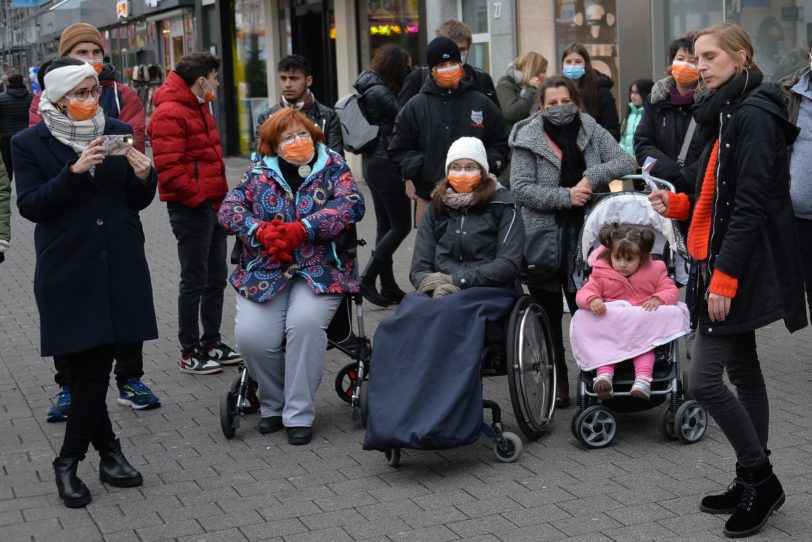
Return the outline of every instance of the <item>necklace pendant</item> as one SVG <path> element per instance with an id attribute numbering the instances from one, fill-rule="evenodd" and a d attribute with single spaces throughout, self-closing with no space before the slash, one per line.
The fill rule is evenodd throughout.
<path id="1" fill-rule="evenodd" d="M 311 166 L 307 164 L 298 167 L 298 173 L 300 177 L 305 178 L 310 175 L 310 174 L 312 170 Z"/>

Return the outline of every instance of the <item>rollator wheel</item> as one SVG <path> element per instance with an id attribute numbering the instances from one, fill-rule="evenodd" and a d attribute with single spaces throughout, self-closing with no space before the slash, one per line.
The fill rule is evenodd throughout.
<path id="1" fill-rule="evenodd" d="M 579 439 L 582 442 L 588 447 L 594 449 L 606 447 L 612 442 L 616 435 L 617 429 L 617 423 L 611 411 L 602 405 L 593 405 L 585 409 L 578 417 L 575 424 Z"/>
<path id="2" fill-rule="evenodd" d="M 708 419 L 706 410 L 696 400 L 688 400 L 681 405 L 677 410 L 674 419 L 674 430 L 676 435 L 683 443 L 690 444 L 697 442 L 702 439 L 707 428 Z"/>
<path id="3" fill-rule="evenodd" d="M 497 459 L 502 462 L 507 463 L 515 462 L 521 454 L 523 450 L 523 444 L 519 436 L 511 432 L 503 432 L 500 437 L 495 437 L 493 444 L 493 450 Z"/>
<path id="4" fill-rule="evenodd" d="M 361 421 L 362 427 L 365 428 L 367 427 L 368 414 L 368 382 L 363 380 L 360 387 L 359 396 L 359 402 Z"/>
<path id="5" fill-rule="evenodd" d="M 237 407 L 236 402 L 237 398 L 237 394 L 230 389 L 221 397 L 220 404 L 220 420 L 222 432 L 227 439 L 230 439 L 234 437 L 236 431 L 234 425 L 234 421 L 237 414 Z"/>
<path id="6" fill-rule="evenodd" d="M 677 438 L 674 428 L 674 424 L 675 414 L 670 402 L 666 399 L 666 403 L 661 406 L 658 418 L 658 429 L 661 435 L 666 439 L 673 440 Z"/>
<path id="7" fill-rule="evenodd" d="M 241 412 L 244 414 L 250 414 L 260 410 L 260 403 L 257 395 L 258 385 L 256 381 L 249 377 L 248 376 L 247 386 L 246 401 L 241 406 Z M 234 382 L 233 389 L 237 392 L 239 385 L 240 379 L 238 376 Z"/>
<path id="8" fill-rule="evenodd" d="M 386 451 L 385 456 L 388 464 L 393 467 L 398 467 L 400 463 L 401 457 L 401 450 L 398 448 L 393 448 Z"/>
<path id="9" fill-rule="evenodd" d="M 354 390 L 354 385 L 357 373 L 356 363 L 351 363 L 344 366 L 337 374 L 335 380 L 335 388 L 336 392 L 341 399 L 347 403 L 351 403 Z"/>

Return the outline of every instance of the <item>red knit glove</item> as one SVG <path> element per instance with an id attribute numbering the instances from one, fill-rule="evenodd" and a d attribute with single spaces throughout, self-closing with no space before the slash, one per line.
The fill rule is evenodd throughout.
<path id="1" fill-rule="evenodd" d="M 306 238 L 306 231 L 303 223 L 299 221 L 288 223 L 283 223 L 276 228 L 281 234 L 281 238 L 287 242 L 288 246 L 288 250 L 291 254 Z"/>
<path id="2" fill-rule="evenodd" d="M 276 226 L 282 222 L 276 219 L 272 222 L 262 221 L 254 232 L 254 237 L 266 251 L 269 251 L 274 244 L 273 241 L 281 239 L 281 235 Z"/>

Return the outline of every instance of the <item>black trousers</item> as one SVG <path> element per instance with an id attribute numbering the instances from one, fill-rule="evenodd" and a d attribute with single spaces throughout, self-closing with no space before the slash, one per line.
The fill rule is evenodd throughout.
<path id="1" fill-rule="evenodd" d="M 60 457 L 83 459 L 91 442 L 97 449 L 114 440 L 115 436 L 106 406 L 106 397 L 115 349 L 115 345 L 108 345 L 61 357 L 67 364 L 72 397 L 68 415 L 63 443 L 60 453 Z"/>
<path id="2" fill-rule="evenodd" d="M 143 375 L 143 342 L 136 342 L 134 343 L 121 343 L 114 345 L 114 357 L 116 364 L 114 369 L 117 386 L 120 388 L 129 380 L 133 378 L 140 379 Z M 56 373 L 54 379 L 57 384 L 61 387 L 69 384 L 69 369 L 66 357 L 54 356 L 54 363 Z"/>
<path id="3" fill-rule="evenodd" d="M 796 217 L 796 227 L 797 229 L 804 275 L 804 280 L 807 297 L 807 301 L 810 307 L 810 314 L 812 314 L 812 220 L 804 219 Z"/>
<path id="4" fill-rule="evenodd" d="M 182 353 L 192 353 L 197 349 L 212 346 L 220 342 L 220 330 L 225 289 L 227 282 L 227 231 L 217 222 L 217 212 L 208 201 L 195 208 L 189 208 L 177 202 L 169 202 L 167 206 L 171 227 L 176 238 L 181 275 L 178 302 L 179 331 L 178 335 Z M 202 325 L 202 338 L 200 334 L 199 320 Z"/>
<path id="5" fill-rule="evenodd" d="M 388 159 L 371 157 L 364 158 L 363 165 L 364 178 L 371 191 L 376 217 L 376 234 L 375 257 L 386 262 L 391 262 L 395 251 L 410 232 L 411 226 L 411 203 L 405 194 L 404 184 L 396 167 Z"/>
<path id="6" fill-rule="evenodd" d="M 538 288 L 529 287 L 529 291 L 534 300 L 542 307 L 548 318 L 551 328 L 551 332 L 553 337 L 557 376 L 560 381 L 566 381 L 568 372 L 566 362 L 562 325 L 563 315 L 562 291 L 566 298 L 570 313 L 574 313 L 577 308 L 575 300 L 575 293 L 566 291 L 566 286 L 562 285 L 555 291 Z"/>

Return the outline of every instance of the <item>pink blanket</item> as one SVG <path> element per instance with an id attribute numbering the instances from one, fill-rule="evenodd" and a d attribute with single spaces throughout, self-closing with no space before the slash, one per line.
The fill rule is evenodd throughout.
<path id="1" fill-rule="evenodd" d="M 662 305 L 652 312 L 645 311 L 642 307 L 634 306 L 624 301 L 606 302 L 606 313 L 598 317 L 588 310 L 578 310 L 572 317 L 570 327 L 570 338 L 573 354 L 579 367 L 584 370 L 593 370 L 604 365 L 615 364 L 647 352 L 658 346 L 690 333 L 690 319 L 688 307 L 680 301 L 677 305 Z"/>

